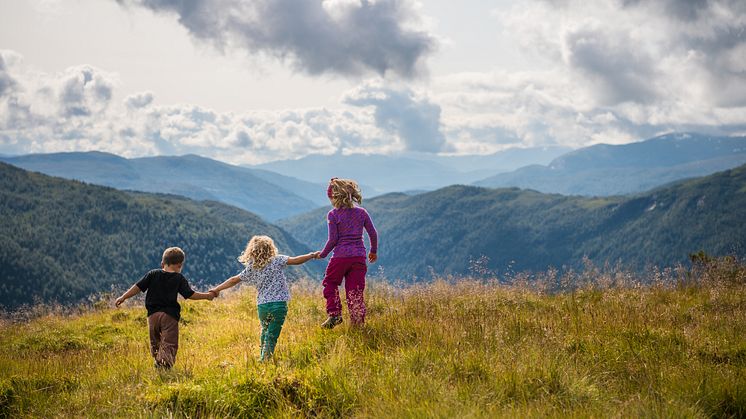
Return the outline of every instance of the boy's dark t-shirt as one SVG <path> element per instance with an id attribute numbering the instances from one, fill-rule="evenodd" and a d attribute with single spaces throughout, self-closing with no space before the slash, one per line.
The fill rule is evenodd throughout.
<path id="1" fill-rule="evenodd" d="M 181 273 L 173 272 L 169 272 L 159 269 L 154 269 L 149 272 L 136 284 L 140 290 L 146 293 L 145 305 L 149 316 L 157 312 L 163 312 L 173 317 L 178 320 L 180 319 L 180 306 L 177 301 L 177 293 L 181 294 L 186 300 L 194 294 L 194 293 L 185 277 Z"/>

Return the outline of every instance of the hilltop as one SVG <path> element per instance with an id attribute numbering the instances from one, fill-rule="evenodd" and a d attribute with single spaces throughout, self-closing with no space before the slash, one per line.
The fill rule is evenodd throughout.
<path id="1" fill-rule="evenodd" d="M 655 278 L 637 278 L 624 272 L 590 270 L 566 280 L 579 286 L 556 294 L 546 294 L 543 288 L 516 284 L 502 287 L 493 280 L 440 280 L 425 286 L 398 288 L 372 282 L 367 289 L 368 325 L 362 330 L 350 329 L 346 323 L 330 332 L 317 327 L 324 317 L 321 290 L 310 284 L 295 284 L 288 319 L 279 340 L 274 363 L 258 364 L 259 329 L 253 290 L 225 294 L 213 302 L 184 301 L 180 346 L 174 372 L 157 374 L 148 353 L 145 309 L 129 302 L 121 310 L 110 308 L 111 301 L 102 301 L 94 309 L 77 314 L 43 314 L 30 321 L 0 324 L 0 416 L 183 417 L 547 417 L 744 417 L 746 406 L 746 271 L 732 262 L 720 261 L 700 271 L 666 272 Z M 649 287 L 639 287 L 639 282 L 655 283 Z M 542 280 L 553 281 L 551 271 Z"/>

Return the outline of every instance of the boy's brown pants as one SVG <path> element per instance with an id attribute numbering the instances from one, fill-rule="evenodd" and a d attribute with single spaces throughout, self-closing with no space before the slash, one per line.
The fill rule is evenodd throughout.
<path id="1" fill-rule="evenodd" d="M 174 365 L 178 346 L 179 335 L 178 320 L 163 312 L 156 312 L 148 317 L 151 353 L 155 360 L 157 365 L 166 368 L 170 368 Z"/>

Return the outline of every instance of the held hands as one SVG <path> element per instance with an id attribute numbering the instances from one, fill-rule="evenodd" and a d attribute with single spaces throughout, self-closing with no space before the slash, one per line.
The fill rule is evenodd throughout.
<path id="1" fill-rule="evenodd" d="M 310 254 L 313 259 L 319 259 L 321 258 L 320 255 L 321 252 L 320 251 L 316 251 L 311 253 Z"/>
<path id="2" fill-rule="evenodd" d="M 220 293 L 221 292 L 215 289 L 211 289 L 207 291 L 211 296 L 212 297 L 208 300 L 212 301 L 213 299 L 218 297 Z"/>
<path id="3" fill-rule="evenodd" d="M 377 254 L 375 253 L 369 253 L 368 258 L 370 263 L 374 263 L 377 259 Z"/>

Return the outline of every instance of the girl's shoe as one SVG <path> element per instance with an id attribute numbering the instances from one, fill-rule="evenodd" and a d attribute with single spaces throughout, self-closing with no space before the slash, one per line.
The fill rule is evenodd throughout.
<path id="1" fill-rule="evenodd" d="M 335 327 L 336 325 L 341 324 L 343 320 L 341 316 L 329 316 L 321 325 L 322 328 L 331 329 Z"/>

